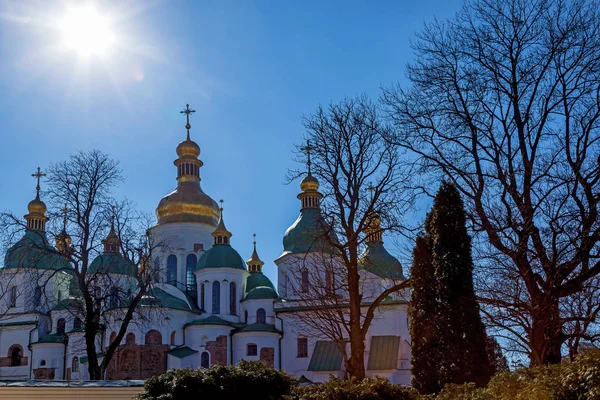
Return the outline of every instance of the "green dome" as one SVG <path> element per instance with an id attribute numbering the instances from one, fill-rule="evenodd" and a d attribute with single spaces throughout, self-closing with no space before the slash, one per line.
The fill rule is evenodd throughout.
<path id="1" fill-rule="evenodd" d="M 203 254 L 198 261 L 196 270 L 207 268 L 223 268 L 225 267 L 237 269 L 246 270 L 246 266 L 242 258 L 236 250 L 229 245 L 217 244 Z"/>
<path id="2" fill-rule="evenodd" d="M 56 253 L 56 249 L 50 245 L 44 232 L 31 230 L 28 229 L 22 238 L 6 252 L 4 263 L 4 268 L 29 268 L 51 270 L 58 270 L 70 268 L 68 260 Z"/>
<path id="3" fill-rule="evenodd" d="M 367 246 L 360 256 L 359 263 L 359 267 L 364 269 L 380 277 L 384 278 L 404 280 L 401 263 L 387 251 L 381 242 L 373 242 L 367 244 Z"/>
<path id="4" fill-rule="evenodd" d="M 246 293 L 250 292 L 252 289 L 263 286 L 268 287 L 274 290 L 274 286 L 268 277 L 261 272 L 250 272 L 250 277 L 249 275 L 246 281 L 246 287 L 245 289 Z"/>
<path id="5" fill-rule="evenodd" d="M 285 233 L 283 240 L 284 252 L 295 253 L 306 253 L 312 251 L 323 251 L 331 248 L 326 238 L 326 234 L 322 225 L 320 209 L 316 208 L 306 208 L 301 210 L 300 214 L 296 221 L 292 224 Z"/>
<path id="6" fill-rule="evenodd" d="M 243 300 L 257 300 L 274 299 L 278 299 L 279 297 L 276 291 L 272 287 L 264 286 L 259 286 L 249 291 L 246 295 Z"/>
<path id="7" fill-rule="evenodd" d="M 131 262 L 118 253 L 109 252 L 105 252 L 98 256 L 97 256 L 89 266 L 87 272 L 89 274 L 101 273 L 108 274 L 117 274 L 135 277 L 137 273 L 137 267 Z"/>

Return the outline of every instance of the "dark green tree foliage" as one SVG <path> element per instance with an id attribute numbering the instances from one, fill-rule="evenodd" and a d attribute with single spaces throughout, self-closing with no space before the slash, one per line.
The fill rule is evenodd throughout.
<path id="1" fill-rule="evenodd" d="M 412 291 L 409 311 L 411 344 L 412 382 L 413 387 L 422 393 L 435 393 L 441 389 L 438 378 L 439 342 L 435 327 L 437 326 L 434 320 L 439 314 L 437 307 L 437 295 L 435 275 L 430 255 L 428 237 L 418 236 L 413 253 L 413 263 L 411 271 L 411 285 Z"/>
<path id="2" fill-rule="evenodd" d="M 498 373 L 509 372 L 508 362 L 501 349 L 500 346 L 495 338 L 490 335 L 487 339 L 487 351 L 488 359 L 490 363 L 490 373 L 492 376 Z"/>
<path id="3" fill-rule="evenodd" d="M 284 372 L 278 371 L 260 362 L 241 361 L 239 365 L 235 366 L 214 365 L 210 368 L 193 370 L 189 369 L 183 369 L 171 370 L 164 374 L 150 378 L 145 383 L 144 390 L 137 398 L 141 400 L 161 400 L 165 399 L 174 400 L 203 399 L 234 400 L 240 399 L 273 400 L 284 399 L 286 395 L 290 395 L 297 383 L 296 379 Z"/>
<path id="4" fill-rule="evenodd" d="M 419 395 L 413 389 L 403 386 L 395 384 L 391 384 L 387 379 L 381 377 L 375 378 L 368 377 L 362 380 L 352 377 L 349 379 L 331 377 L 327 382 L 312 384 L 308 386 L 300 386 L 295 389 L 292 396 L 287 399 L 292 400 L 419 400 Z"/>
<path id="5" fill-rule="evenodd" d="M 490 379 L 491 369 L 487 354 L 486 335 L 475 296 L 473 285 L 473 264 L 471 254 L 471 241 L 466 229 L 466 219 L 462 201 L 456 188 L 450 183 L 444 182 L 436 195 L 432 210 L 427 217 L 425 226 L 426 236 L 419 240 L 415 249 L 413 280 L 417 275 L 417 283 L 413 283 L 413 289 L 412 334 L 415 386 L 423 393 L 435 393 L 448 383 L 474 382 L 477 386 L 485 386 Z M 423 347 L 424 355 L 419 355 L 419 347 Z"/>

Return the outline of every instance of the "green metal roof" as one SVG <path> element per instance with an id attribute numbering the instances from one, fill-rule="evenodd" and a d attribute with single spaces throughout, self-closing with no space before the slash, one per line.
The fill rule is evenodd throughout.
<path id="1" fill-rule="evenodd" d="M 331 341 L 319 341 L 316 343 L 307 371 L 340 371 L 343 358 L 342 354 L 335 343 Z"/>
<path id="2" fill-rule="evenodd" d="M 330 248 L 323 225 L 321 213 L 320 209 L 316 208 L 306 208 L 301 210 L 300 214 L 294 223 L 285 232 L 283 240 L 284 252 L 295 253 L 300 253 L 315 252 L 329 250 Z"/>
<path id="3" fill-rule="evenodd" d="M 268 277 L 261 272 L 250 272 L 250 274 L 246 280 L 246 286 L 245 290 L 247 294 L 249 292 L 253 289 L 259 287 L 269 287 L 274 290 L 275 288 L 273 284 Z"/>
<path id="4" fill-rule="evenodd" d="M 55 270 L 66 269 L 70 268 L 69 262 L 57 253 L 55 248 L 50 245 L 44 232 L 31 230 L 27 229 L 23 237 L 6 252 L 4 263 L 4 268 L 29 268 Z"/>
<path id="5" fill-rule="evenodd" d="M 20 322 L 6 322 L 0 323 L 0 327 L 23 326 L 24 325 L 33 325 L 37 324 L 38 321 L 22 321 Z"/>
<path id="6" fill-rule="evenodd" d="M 207 318 L 195 320 L 191 322 L 184 325 L 184 327 L 195 325 L 222 325 L 233 326 L 230 322 L 223 319 L 217 316 L 213 315 L 212 315 L 208 317 Z"/>
<path id="7" fill-rule="evenodd" d="M 197 270 L 205 268 L 230 268 L 246 270 L 246 266 L 244 261 L 237 251 L 229 245 L 220 244 L 214 246 L 203 254 L 198 261 L 196 269 Z"/>
<path id="8" fill-rule="evenodd" d="M 148 295 L 144 296 L 140 301 L 139 306 L 168 308 L 187 311 L 195 311 L 186 301 L 170 294 L 164 290 L 159 288 L 152 288 Z"/>
<path id="9" fill-rule="evenodd" d="M 131 262 L 118 253 L 105 252 L 98 256 L 97 256 L 89 266 L 87 272 L 89 274 L 101 273 L 108 274 L 120 274 L 135 277 L 137 273 L 137 267 Z"/>
<path id="10" fill-rule="evenodd" d="M 181 346 L 183 347 L 179 347 L 169 350 L 167 353 L 172 356 L 182 359 L 191 355 L 198 353 L 198 351 L 192 349 L 186 346 Z"/>
<path id="11" fill-rule="evenodd" d="M 400 336 L 372 336 L 367 370 L 388 370 L 397 368 L 397 363 L 400 340 Z"/>
<path id="12" fill-rule="evenodd" d="M 266 286 L 260 286 L 262 287 L 257 287 L 253 289 L 244 297 L 243 301 L 250 300 L 259 300 L 274 299 L 278 299 L 279 297 L 277 293 L 273 288 Z"/>
<path id="13" fill-rule="evenodd" d="M 384 278 L 401 280 L 405 280 L 400 262 L 387 251 L 381 242 L 375 242 L 371 243 L 368 243 L 367 246 L 360 256 L 359 261 L 359 267 L 364 269 L 380 277 Z"/>
<path id="14" fill-rule="evenodd" d="M 83 306 L 80 299 L 72 298 L 66 298 L 64 299 L 63 299 L 55 306 L 53 310 L 60 310 L 75 309 Z"/>
<path id="15" fill-rule="evenodd" d="M 88 362 L 88 356 L 86 355 L 87 356 L 82 356 L 80 359 L 80 363 L 83 364 Z M 100 358 L 104 357 L 104 353 L 103 352 L 101 353 L 97 353 L 97 357 Z"/>
<path id="16" fill-rule="evenodd" d="M 65 335 L 61 334 L 50 334 L 52 335 L 47 335 L 43 337 L 37 342 L 36 343 L 64 343 L 65 341 Z M 36 344 L 35 343 L 31 343 L 34 344 Z"/>
<path id="17" fill-rule="evenodd" d="M 271 332 L 281 334 L 283 333 L 275 327 L 274 325 L 259 323 L 255 323 L 253 324 L 247 325 L 243 327 L 238 329 L 237 332 Z"/>

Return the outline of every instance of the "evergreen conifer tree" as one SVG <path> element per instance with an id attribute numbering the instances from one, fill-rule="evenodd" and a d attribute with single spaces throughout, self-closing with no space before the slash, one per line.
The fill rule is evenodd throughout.
<path id="1" fill-rule="evenodd" d="M 439 345 L 437 338 L 435 318 L 438 314 L 437 305 L 437 294 L 435 277 L 430 255 L 428 237 L 420 235 L 416 240 L 416 244 L 413 253 L 413 263 L 411 271 L 411 300 L 409 309 L 411 344 L 412 386 L 422 393 L 437 393 L 440 389 L 437 373 L 438 369 Z"/>
<path id="2" fill-rule="evenodd" d="M 425 236 L 417 241 L 411 279 L 416 279 L 413 285 L 411 312 L 411 331 L 414 385 L 421 393 L 433 393 L 439 391 L 446 383 L 456 383 L 473 382 L 480 387 L 486 385 L 492 374 L 487 354 L 485 329 L 481 320 L 473 286 L 473 264 L 471 254 L 471 241 L 466 229 L 466 219 L 462 201 L 458 191 L 451 183 L 443 182 L 435 198 L 432 210 L 427 217 L 425 225 Z"/>

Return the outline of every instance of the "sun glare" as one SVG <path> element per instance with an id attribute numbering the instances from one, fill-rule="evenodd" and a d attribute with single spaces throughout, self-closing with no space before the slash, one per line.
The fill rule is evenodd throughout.
<path id="1" fill-rule="evenodd" d="M 60 23 L 60 28 L 63 34 L 64 43 L 68 48 L 72 49 L 85 56 L 94 55 L 104 55 L 113 42 L 114 38 L 110 30 L 110 25 L 107 19 L 102 16 L 93 7 L 84 7 L 70 10 L 65 17 Z"/>

